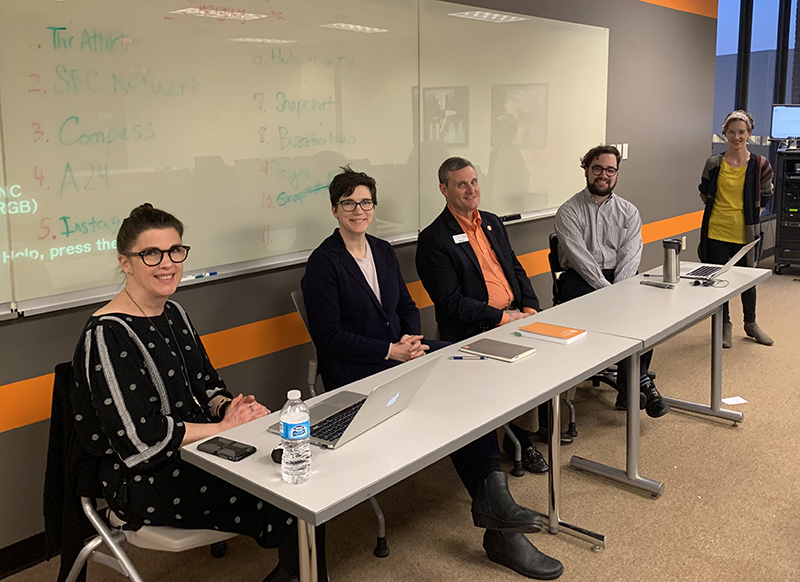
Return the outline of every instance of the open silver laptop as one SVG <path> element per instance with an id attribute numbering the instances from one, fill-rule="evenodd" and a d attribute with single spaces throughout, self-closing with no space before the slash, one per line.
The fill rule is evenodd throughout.
<path id="1" fill-rule="evenodd" d="M 311 443 L 326 448 L 337 448 L 405 409 L 423 385 L 439 361 L 440 356 L 423 356 L 421 364 L 400 375 L 377 386 L 367 396 L 356 392 L 338 390 L 330 397 L 310 407 Z M 269 432 L 280 433 L 280 422 L 269 427 Z"/>
<path id="2" fill-rule="evenodd" d="M 686 274 L 680 276 L 683 278 L 705 280 L 712 280 L 717 278 L 726 272 L 732 267 L 751 249 L 761 240 L 759 238 L 743 247 L 728 261 L 723 266 L 715 265 L 704 265 L 693 270 Z"/>

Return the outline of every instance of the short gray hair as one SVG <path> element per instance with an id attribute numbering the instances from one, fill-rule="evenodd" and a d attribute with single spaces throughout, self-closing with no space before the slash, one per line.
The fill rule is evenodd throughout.
<path id="1" fill-rule="evenodd" d="M 439 168 L 438 173 L 438 179 L 440 184 L 447 185 L 448 177 L 450 172 L 458 171 L 466 167 L 471 167 L 475 169 L 473 164 L 467 159 L 460 157 L 451 157 L 444 161 Z"/>

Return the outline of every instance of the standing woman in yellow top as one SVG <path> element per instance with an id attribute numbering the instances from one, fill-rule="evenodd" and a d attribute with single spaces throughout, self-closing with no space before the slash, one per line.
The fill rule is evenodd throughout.
<path id="1" fill-rule="evenodd" d="M 761 236 L 759 219 L 762 208 L 767 204 L 773 193 L 773 170 L 767 158 L 747 151 L 747 141 L 755 127 L 753 117 L 745 111 L 738 110 L 729 114 L 723 123 L 722 132 L 729 144 L 727 152 L 709 157 L 705 164 L 699 189 L 701 198 L 705 204 L 699 251 L 700 259 L 705 263 L 724 264 L 746 244 Z M 744 316 L 744 330 L 747 336 L 764 345 L 773 345 L 773 340 L 756 324 L 756 288 L 752 287 L 741 294 Z M 727 302 L 723 310 L 723 348 L 732 348 L 732 326 Z M 758 244 L 736 264 L 753 268 L 758 263 L 762 245 Z"/>

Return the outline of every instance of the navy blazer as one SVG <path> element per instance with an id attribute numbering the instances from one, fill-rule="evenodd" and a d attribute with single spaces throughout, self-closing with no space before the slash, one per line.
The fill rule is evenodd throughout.
<path id="1" fill-rule="evenodd" d="M 337 229 L 310 255 L 301 284 L 308 318 L 310 335 L 317 351 L 318 367 L 326 390 L 331 390 L 373 374 L 400 363 L 394 360 L 385 360 L 390 344 L 399 341 L 404 334 L 421 335 L 421 328 L 419 312 L 407 289 L 394 251 L 389 243 L 366 234 L 373 255 L 381 297 L 379 302 L 356 262 L 348 251 Z"/>
<path id="2" fill-rule="evenodd" d="M 464 232 L 449 209 L 445 207 L 441 214 L 419 234 L 416 255 L 416 265 L 418 274 L 435 307 L 435 312 L 441 339 L 452 342 L 460 341 L 497 326 L 502 319 L 503 311 L 488 305 L 488 292 L 479 262 L 469 242 L 456 243 L 453 237 Z M 480 211 L 483 231 L 496 255 L 514 295 L 514 306 L 518 309 L 530 307 L 538 311 L 540 307 L 529 278 L 511 247 L 505 227 L 497 216 L 488 212 Z"/>

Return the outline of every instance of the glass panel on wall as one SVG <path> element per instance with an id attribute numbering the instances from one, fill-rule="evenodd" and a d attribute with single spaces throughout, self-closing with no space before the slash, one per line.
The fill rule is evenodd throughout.
<path id="1" fill-rule="evenodd" d="M 749 147 L 750 151 L 769 158 L 769 139 L 771 119 L 771 106 L 774 100 L 775 69 L 777 49 L 777 40 L 779 5 L 779 0 L 754 0 L 753 15 L 747 109 L 754 116 L 755 126 Z"/>
<path id="2" fill-rule="evenodd" d="M 754 116 L 755 128 L 750 145 L 751 151 L 765 156 L 769 155 L 769 131 L 775 72 L 779 0 L 754 0 L 753 11 L 747 109 Z M 712 153 L 721 153 L 727 149 L 726 141 L 720 132 L 725 116 L 735 108 L 737 60 L 740 10 L 740 0 L 719 0 L 718 16 L 716 72 L 715 81 L 715 98 L 712 145 Z M 794 0 L 793 14 L 796 14 L 796 0 Z M 793 49 L 788 60 L 792 61 Z M 792 37 L 795 30 L 793 21 Z"/>
<path id="3" fill-rule="evenodd" d="M 712 132 L 712 153 L 716 154 L 726 151 L 726 143 L 721 133 L 721 127 L 725 117 L 734 108 L 736 88 L 736 75 L 738 44 L 740 0 L 720 0 L 718 4 L 717 34 L 714 108 Z"/>
<path id="4" fill-rule="evenodd" d="M 797 0 L 792 0 L 790 15 L 789 48 L 787 63 L 787 73 L 785 103 L 800 103 L 800 85 L 795 90 L 793 86 L 795 76 L 793 73 L 794 68 L 795 52 L 797 29 L 798 5 Z M 800 83 L 800 74 L 797 78 Z M 800 62 L 797 66 L 800 67 Z"/>

